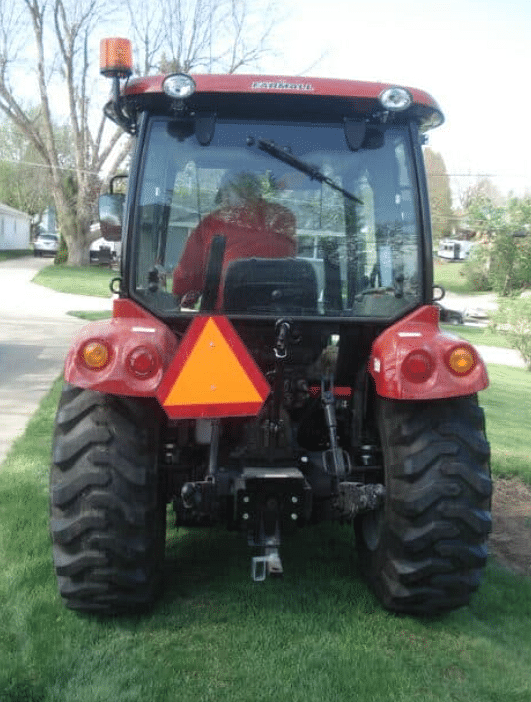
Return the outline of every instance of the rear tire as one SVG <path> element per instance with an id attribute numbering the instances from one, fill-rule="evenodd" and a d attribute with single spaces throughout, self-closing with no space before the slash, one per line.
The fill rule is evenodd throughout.
<path id="1" fill-rule="evenodd" d="M 51 515 L 50 525 L 53 547 L 53 556 L 60 594 L 68 608 L 83 611 L 111 614 L 150 606 L 161 590 L 165 540 L 166 503 L 161 473 L 158 466 L 158 436 L 157 407 L 149 400 L 118 397 L 81 389 L 65 383 L 57 412 L 50 485 Z"/>
<path id="2" fill-rule="evenodd" d="M 492 488 L 489 465 L 489 446 L 485 437 L 483 412 L 473 396 L 425 402 L 404 402 L 377 398 L 377 418 L 383 453 L 386 489 L 385 505 L 377 512 L 360 515 L 355 522 L 360 568 L 384 606 L 391 611 L 420 615 L 436 614 L 466 605 L 479 585 L 487 557 L 487 537 L 491 527 L 490 503 Z"/>

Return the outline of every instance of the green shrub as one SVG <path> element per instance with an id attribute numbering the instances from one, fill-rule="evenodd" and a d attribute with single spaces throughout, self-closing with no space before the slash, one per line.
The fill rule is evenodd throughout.
<path id="1" fill-rule="evenodd" d="M 481 244 L 473 248 L 469 258 L 466 261 L 464 267 L 464 274 L 468 285 L 472 291 L 479 292 L 483 292 L 492 290 L 492 285 L 489 276 L 489 253 L 486 247 Z"/>
<path id="2" fill-rule="evenodd" d="M 56 255 L 54 259 L 54 264 L 56 265 L 65 264 L 68 260 L 68 248 L 65 240 L 61 234 L 59 248 Z"/>
<path id="3" fill-rule="evenodd" d="M 493 290 L 502 297 L 511 296 L 531 286 L 531 237 L 515 237 L 512 232 L 501 230 L 491 236 L 490 242 L 483 242 L 478 244 L 465 264 L 465 275 L 471 288 L 477 291 L 488 291 Z"/>
<path id="4" fill-rule="evenodd" d="M 515 237 L 511 232 L 498 233 L 493 244 L 490 273 L 490 279 L 494 290 L 501 296 L 509 296 L 531 285 L 531 270 L 530 266 L 531 242 L 529 238 Z"/>
<path id="5" fill-rule="evenodd" d="M 528 370 L 531 370 L 531 296 L 525 296 L 526 297 L 500 299 L 498 310 L 492 314 L 491 321 L 491 326 L 504 333 L 512 348 L 516 349 L 520 352 Z"/>

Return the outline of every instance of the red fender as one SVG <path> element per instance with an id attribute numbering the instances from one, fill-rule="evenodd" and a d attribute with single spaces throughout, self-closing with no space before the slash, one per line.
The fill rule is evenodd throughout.
<path id="1" fill-rule="evenodd" d="M 489 383 L 485 364 L 472 345 L 451 334 L 441 331 L 439 327 L 439 311 L 435 306 L 427 305 L 416 310 L 386 330 L 373 342 L 368 369 L 375 382 L 377 395 L 391 399 L 414 400 L 439 399 L 473 394 L 488 387 Z M 469 359 L 472 354 L 471 366 L 463 372 L 454 371 L 450 362 L 453 352 L 464 355 Z"/>
<path id="2" fill-rule="evenodd" d="M 91 323 L 84 327 L 75 337 L 66 359 L 64 375 L 66 381 L 78 387 L 95 390 L 106 393 L 125 396 L 154 396 L 164 374 L 174 356 L 179 343 L 174 334 L 159 320 L 131 300 L 117 298 L 114 302 L 112 319 Z M 104 366 L 96 369 L 88 367 L 83 358 L 83 350 L 90 342 L 101 342 L 108 351 L 108 359 Z M 135 374 L 134 369 L 134 360 L 140 358 Z"/>

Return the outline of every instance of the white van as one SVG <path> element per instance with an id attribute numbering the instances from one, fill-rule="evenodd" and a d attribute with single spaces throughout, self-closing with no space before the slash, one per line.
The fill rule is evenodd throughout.
<path id="1" fill-rule="evenodd" d="M 466 260 L 469 256 L 474 243 L 462 240 L 444 239 L 439 243 L 438 257 L 449 260 Z"/>

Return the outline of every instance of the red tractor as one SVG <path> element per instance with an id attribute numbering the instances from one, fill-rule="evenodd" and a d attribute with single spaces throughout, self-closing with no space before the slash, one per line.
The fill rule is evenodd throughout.
<path id="1" fill-rule="evenodd" d="M 309 524 L 331 519 L 352 523 L 361 571 L 387 609 L 414 614 L 438 613 L 465 605 L 480 583 L 491 525 L 489 451 L 477 392 L 489 385 L 484 364 L 471 345 L 439 329 L 439 308 L 433 304 L 432 240 L 422 148 L 425 132 L 444 121 L 438 105 L 428 94 L 414 89 L 358 81 L 237 75 L 171 75 L 130 79 L 130 43 L 115 39 L 102 42 L 102 72 L 113 79 L 114 89 L 105 113 L 135 138 L 126 196 L 112 191 L 99 202 L 102 234 L 122 240 L 121 271 L 112 288 L 117 294 L 111 320 L 91 323 L 76 338 L 66 360 L 65 381 L 56 419 L 51 480 L 51 534 L 60 595 L 70 609 L 111 614 L 152 604 L 161 588 L 167 505 L 172 502 L 177 525 L 222 525 L 244 531 L 257 550 L 250 572 L 256 581 L 281 573 L 280 536 Z"/>

